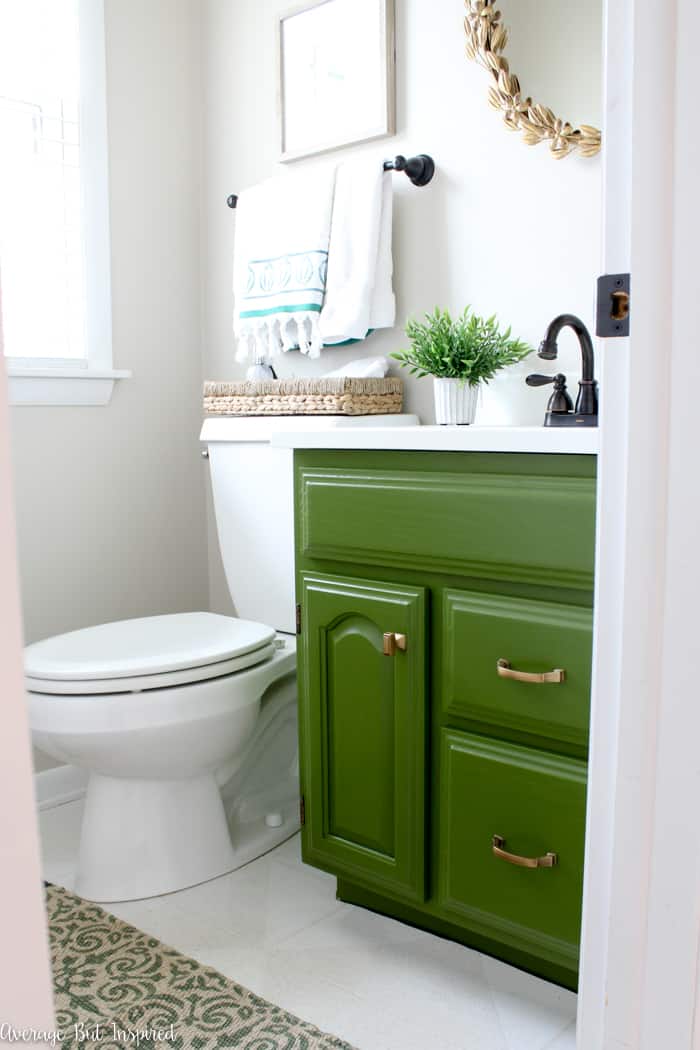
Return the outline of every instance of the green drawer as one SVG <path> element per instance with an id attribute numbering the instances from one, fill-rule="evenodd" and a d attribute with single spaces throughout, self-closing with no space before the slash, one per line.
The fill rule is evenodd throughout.
<path id="1" fill-rule="evenodd" d="M 447 717 L 459 717 L 564 743 L 585 750 L 587 746 L 589 718 L 592 633 L 592 610 L 575 606 L 450 589 L 441 594 L 442 710 Z M 556 669 L 563 670 L 563 681 L 538 681 L 536 676 Z M 526 680 L 502 676 L 521 672 L 530 678 Z M 507 661 L 512 667 L 498 669 L 498 661 Z"/>
<path id="2" fill-rule="evenodd" d="M 569 475 L 550 476 L 528 471 L 527 463 L 516 464 L 517 457 L 509 457 L 510 472 L 483 472 L 483 457 L 474 457 L 474 471 L 469 473 L 470 455 L 459 453 L 463 472 L 430 469 L 431 456 L 424 457 L 425 469 L 387 470 L 339 466 L 312 466 L 298 460 L 297 477 L 297 541 L 300 557 L 368 565 L 377 564 L 439 571 L 453 574 L 591 590 L 593 578 L 595 482 L 593 477 Z M 531 459 L 533 472 L 542 456 Z"/>
<path id="3" fill-rule="evenodd" d="M 438 903 L 445 916 L 463 923 L 477 933 L 574 972 L 578 966 L 584 850 L 586 767 L 583 762 L 451 730 L 443 730 L 441 744 Z M 516 865 L 494 854 L 494 836 L 500 836 L 500 848 L 514 856 L 531 860 L 556 853 L 556 866 L 535 868 Z"/>

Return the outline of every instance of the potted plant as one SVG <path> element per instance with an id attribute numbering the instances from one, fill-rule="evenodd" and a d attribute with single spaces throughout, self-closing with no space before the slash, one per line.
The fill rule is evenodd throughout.
<path id="1" fill-rule="evenodd" d="M 501 330 L 495 316 L 485 319 L 477 315 L 467 306 L 460 317 L 453 319 L 448 311 L 438 308 L 431 314 L 425 314 L 425 321 L 409 320 L 405 331 L 411 344 L 410 348 L 390 355 L 413 375 L 420 377 L 432 376 L 434 380 L 436 423 L 441 424 L 471 424 L 474 420 L 480 384 L 487 383 L 500 369 L 520 361 L 532 352 L 533 348 L 523 341 L 511 338 L 511 327 Z"/>

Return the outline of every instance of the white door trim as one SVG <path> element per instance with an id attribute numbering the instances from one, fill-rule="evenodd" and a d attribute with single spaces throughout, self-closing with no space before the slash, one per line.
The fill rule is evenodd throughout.
<path id="1" fill-rule="evenodd" d="M 29 729 L 25 699 L 13 499 L 10 462 L 7 387 L 0 327 L 0 725 L 0 870 L 2 874 L 2 892 L 0 896 L 0 1022 L 18 1029 L 30 1029 L 30 1037 L 23 1046 L 45 1045 L 41 1038 L 31 1038 L 31 1032 L 51 1032 L 54 1027 L 52 984 L 49 961 L 46 919 L 42 889 L 36 808 L 34 798 Z"/>
<path id="2" fill-rule="evenodd" d="M 673 135 L 671 205 L 672 255 L 665 307 L 672 338 L 666 352 L 656 356 L 665 362 L 669 392 L 666 540 L 660 668 L 660 695 L 655 768 L 656 772 L 646 920 L 647 949 L 644 960 L 640 1049 L 653 1050 L 661 1046 L 680 1048 L 700 1046 L 697 991 L 700 947 L 700 822 L 697 817 L 700 794 L 700 686 L 698 679 L 698 602 L 700 594 L 700 505 L 698 459 L 699 441 L 697 395 L 700 385 L 700 303 L 697 254 L 700 241 L 700 208 L 697 201 L 700 182 L 700 149 L 694 129 L 698 122 L 695 90 L 700 13 L 696 0 L 676 0 L 675 66 L 668 70 L 669 90 L 675 90 L 672 112 L 663 114 Z"/>
<path id="3" fill-rule="evenodd" d="M 577 1033 L 577 1050 L 603 1050 L 606 1021 L 607 973 L 611 919 L 612 870 L 615 835 L 615 816 L 612 801 L 615 797 L 618 755 L 621 640 L 624 611 L 624 574 L 626 529 L 625 487 L 627 460 L 629 340 L 620 338 L 597 345 L 598 371 L 600 382 L 600 447 L 598 461 L 596 579 L 587 825 Z M 606 0 L 604 24 L 605 115 L 603 123 L 603 272 L 627 272 L 630 268 L 631 119 L 633 74 L 631 30 L 634 0 Z"/>
<path id="4" fill-rule="evenodd" d="M 700 152 L 691 130 L 695 122 L 693 45 L 700 23 L 693 0 L 608 0 L 606 23 L 605 220 L 604 271 L 632 271 L 632 339 L 606 341 L 601 351 L 602 410 L 593 695 L 582 960 L 577 1038 L 579 1050 L 688 1050 L 693 1045 L 700 920 L 700 833 L 694 804 L 700 786 L 698 690 L 692 667 L 696 601 L 700 586 L 697 551 L 700 529 L 697 488 L 697 411 L 694 403 L 700 379 L 697 350 L 700 298 L 696 285 L 698 230 L 697 186 L 700 181 Z"/>

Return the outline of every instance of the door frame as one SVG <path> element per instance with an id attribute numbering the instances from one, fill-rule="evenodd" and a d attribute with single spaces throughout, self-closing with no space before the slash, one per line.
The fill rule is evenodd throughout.
<path id="1" fill-rule="evenodd" d="M 700 312 L 694 278 L 700 224 L 694 189 L 700 180 L 700 151 L 690 131 L 694 124 L 694 61 L 691 43 L 700 28 L 700 17 L 691 0 L 607 0 L 605 24 L 606 111 L 604 145 L 604 272 L 632 272 L 631 338 L 606 341 L 601 349 L 601 431 L 589 795 L 577 1045 L 580 1050 L 656 1050 L 663 1045 L 683 1050 L 700 1045 L 696 1008 L 700 938 L 700 835 L 694 802 L 700 788 L 697 746 L 700 724 L 693 670 L 695 601 L 700 585 L 696 546 L 700 531 L 700 502 L 691 480 L 697 476 L 695 391 L 700 387 L 700 368 L 695 348 Z"/>
<path id="2" fill-rule="evenodd" d="M 42 889 L 37 814 L 34 792 L 29 729 L 24 688 L 22 641 L 9 437 L 7 383 L 0 326 L 0 626 L 0 810 L 0 870 L 2 874 L 2 892 L 0 896 L 0 928 L 2 932 L 2 949 L 0 953 L 0 1022 L 39 1033 L 53 1031 L 55 1027 L 45 908 Z M 21 1044 L 29 1047 L 48 1045 L 39 1036 Z"/>

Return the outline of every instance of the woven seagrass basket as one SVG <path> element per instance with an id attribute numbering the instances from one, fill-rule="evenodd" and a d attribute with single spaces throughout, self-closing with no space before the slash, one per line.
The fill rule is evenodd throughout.
<path id="1" fill-rule="evenodd" d="M 251 416 L 284 415 L 353 415 L 396 414 L 401 412 L 403 401 L 403 381 L 399 378 L 340 378 L 266 380 L 230 382 L 205 382 L 203 404 L 205 413 L 212 415 Z"/>

